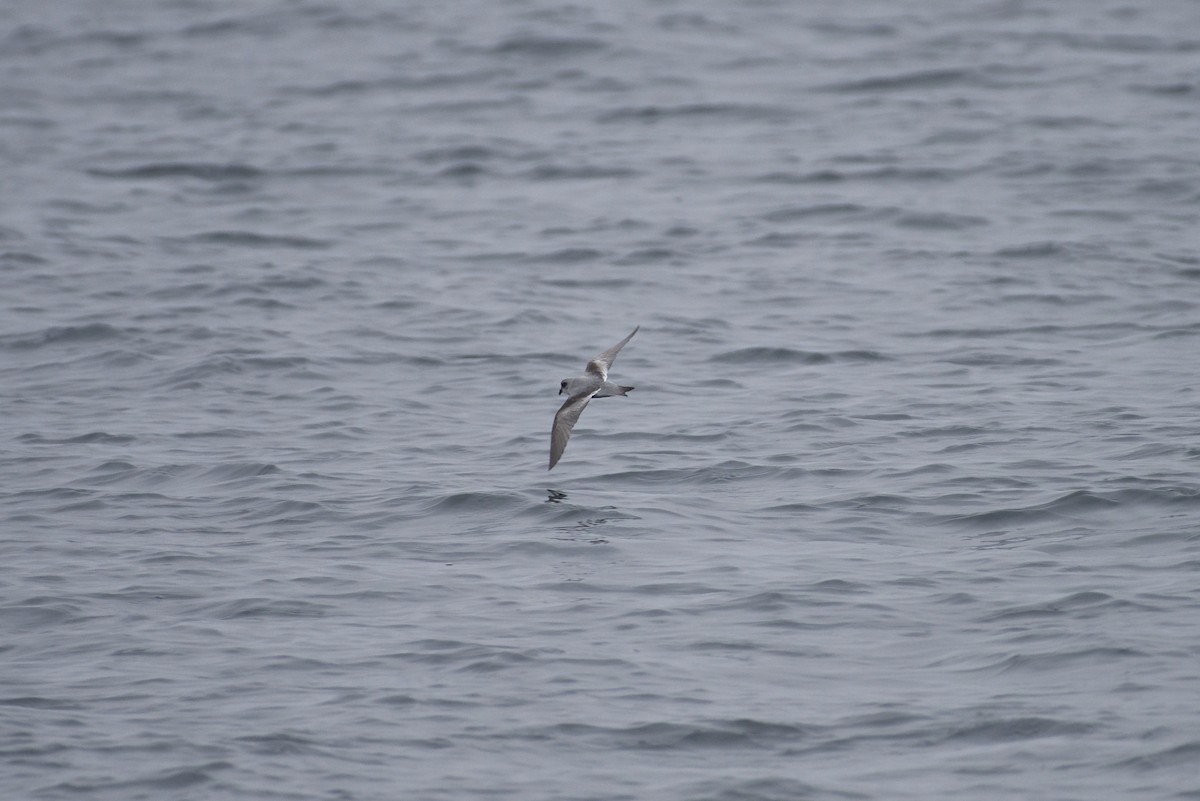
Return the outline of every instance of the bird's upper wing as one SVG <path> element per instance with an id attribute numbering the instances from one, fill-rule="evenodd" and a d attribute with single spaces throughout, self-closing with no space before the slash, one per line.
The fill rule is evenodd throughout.
<path id="1" fill-rule="evenodd" d="M 586 372 L 598 376 L 602 381 L 607 379 L 608 372 L 618 353 L 640 329 L 640 324 L 630 334 L 617 344 L 592 359 L 586 366 Z"/>
<path id="2" fill-rule="evenodd" d="M 549 463 L 548 469 L 552 469 L 562 456 L 572 431 L 582 412 L 597 390 L 592 390 L 571 397 L 563 404 L 555 415 L 552 427 Z"/>

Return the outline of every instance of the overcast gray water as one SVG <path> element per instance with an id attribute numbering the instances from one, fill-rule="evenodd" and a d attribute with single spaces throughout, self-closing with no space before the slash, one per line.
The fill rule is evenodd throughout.
<path id="1" fill-rule="evenodd" d="M 0 20 L 0 799 L 19 801 L 174 799 L 656 801 L 1200 799 L 1200 6 L 1191 0 L 1019 2 L 514 2 L 7 0 Z M 636 392 L 591 403 L 555 471 L 545 471 L 559 382 L 639 325 L 612 373 Z"/>

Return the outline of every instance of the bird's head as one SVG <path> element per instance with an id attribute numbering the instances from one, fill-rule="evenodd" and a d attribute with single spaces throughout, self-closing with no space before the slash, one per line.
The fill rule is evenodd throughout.
<path id="1" fill-rule="evenodd" d="M 560 390 L 558 394 L 561 395 L 568 391 L 569 379 L 563 379 L 560 383 Z"/>

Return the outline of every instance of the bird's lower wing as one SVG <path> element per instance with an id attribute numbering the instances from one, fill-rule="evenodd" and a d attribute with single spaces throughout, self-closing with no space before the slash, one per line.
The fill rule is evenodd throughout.
<path id="1" fill-rule="evenodd" d="M 553 422 L 551 436 L 551 443 L 548 469 L 552 469 L 560 459 L 568 442 L 573 428 L 584 409 L 588 404 L 596 390 L 570 397 L 560 408 L 556 414 Z"/>

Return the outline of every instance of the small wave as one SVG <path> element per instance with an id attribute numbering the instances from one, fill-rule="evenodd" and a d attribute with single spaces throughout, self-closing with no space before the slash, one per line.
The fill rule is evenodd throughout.
<path id="1" fill-rule="evenodd" d="M 142 352 L 123 349 L 113 349 L 87 357 L 93 364 L 113 367 L 126 368 L 141 364 L 146 362 L 153 361 L 154 357 Z"/>
<path id="2" fill-rule="evenodd" d="M 607 484 L 631 484 L 635 485 L 666 484 L 689 484 L 702 485 L 751 479 L 778 473 L 782 468 L 761 466 L 738 461 L 726 461 L 720 463 L 698 467 L 651 470 L 628 470 L 605 475 L 601 480 Z"/>
<path id="3" fill-rule="evenodd" d="M 898 216 L 895 221 L 895 226 L 925 230 L 940 230 L 955 231 L 989 225 L 989 221 L 984 217 L 943 212 L 908 212 Z"/>
<path id="4" fill-rule="evenodd" d="M 872 588 L 865 584 L 841 579 L 827 579 L 810 584 L 806 589 L 810 591 L 825 594 L 846 595 L 850 594 L 863 595 L 872 593 Z"/>
<path id="5" fill-rule="evenodd" d="M 622 108 L 600 114 L 597 119 L 601 123 L 636 122 L 651 123 L 674 120 L 704 119 L 702 118 L 754 121 L 766 121 L 788 119 L 793 114 L 782 107 L 776 106 L 730 103 L 696 103 L 673 106 L 647 106 Z"/>
<path id="6" fill-rule="evenodd" d="M 783 347 L 776 347 L 756 346 L 729 351 L 711 356 L 708 361 L 718 363 L 732 363 L 736 364 L 755 363 L 781 363 L 824 364 L 833 360 L 829 354 L 799 350 Z"/>
<path id="7" fill-rule="evenodd" d="M 178 790 L 212 782 L 218 772 L 230 769 L 232 765 L 228 762 L 218 761 L 197 766 L 176 768 L 158 771 L 141 778 L 106 781 L 68 781 L 46 788 L 52 791 L 65 791 L 71 795 L 83 797 L 95 797 L 95 794 L 107 791 L 129 791 L 139 788 L 147 788 L 153 792 L 158 791 Z M 144 797 L 139 794 L 130 794 L 130 797 Z"/>
<path id="8" fill-rule="evenodd" d="M 791 503 L 779 504 L 766 507 L 762 511 L 774 514 L 781 514 L 792 515 L 798 513 L 806 513 L 815 511 L 821 508 L 820 506 L 799 502 L 793 502 Z"/>
<path id="9" fill-rule="evenodd" d="M 257 462 L 236 462 L 215 466 L 201 473 L 201 477 L 220 482 L 278 474 L 284 472 L 274 464 Z"/>
<path id="10" fill-rule="evenodd" d="M 43 265 L 47 263 L 47 259 L 32 253 L 17 251 L 7 251 L 0 254 L 0 265 L 17 266 L 15 265 L 32 266 Z M 4 239 L 4 236 L 0 236 L 0 240 Z"/>
<path id="11" fill-rule="evenodd" d="M 0 606 L 0 619 L 6 631 L 13 633 L 28 630 L 34 631 L 51 629 L 70 623 L 77 623 L 86 619 L 79 607 L 64 603 L 38 603 L 38 599 L 30 599 L 30 602 Z M 0 700 L 0 704 L 8 702 L 13 705 L 34 705 L 40 702 L 27 699 L 25 704 L 16 703 L 11 699 Z M 47 699 L 46 703 L 54 703 Z"/>
<path id="12" fill-rule="evenodd" d="M 519 35 L 505 39 L 492 49 L 493 53 L 501 55 L 520 55 L 544 58 L 563 58 L 590 53 L 606 49 L 608 45 L 604 41 L 593 38 L 541 36 L 537 35 Z"/>
<path id="13" fill-rule="evenodd" d="M 1200 91 L 1200 85 L 1181 81 L 1179 82 L 1171 82 L 1148 84 L 1134 84 L 1129 87 L 1130 91 L 1159 97 L 1191 99 L 1193 95 Z"/>
<path id="14" fill-rule="evenodd" d="M 40 331 L 10 335 L 0 337 L 0 346 L 15 349 L 30 349 L 51 345 L 68 344 L 82 342 L 95 342 L 119 338 L 131 333 L 134 329 L 124 329 L 105 323 L 92 323 L 83 325 L 53 326 Z"/>
<path id="15" fill-rule="evenodd" d="M 625 266 L 632 266 L 665 262 L 682 259 L 683 255 L 678 251 L 668 248 L 656 247 L 658 248 L 644 248 L 630 251 L 614 259 L 614 264 Z"/>
<path id="16" fill-rule="evenodd" d="M 42 710 L 71 710 L 84 708 L 80 704 L 73 702 L 39 696 L 16 696 L 0 698 L 0 706 L 6 706 Z M 5 622 L 12 622 L 9 614 L 4 614 Z"/>
<path id="17" fill-rule="evenodd" d="M 783 363 L 804 364 L 809 365 L 830 363 L 836 361 L 884 361 L 888 357 L 876 351 L 864 350 L 853 350 L 828 353 L 801 350 L 784 347 L 754 346 L 717 354 L 709 358 L 709 362 L 738 364 L 753 363 L 762 364 Z"/>
<path id="18" fill-rule="evenodd" d="M 855 203 L 824 203 L 811 205 L 788 207 L 768 212 L 762 215 L 762 219 L 770 222 L 779 223 L 798 221 L 814 218 L 839 217 L 844 218 L 860 218 L 877 217 L 890 212 L 890 210 L 875 209 Z"/>
<path id="19" fill-rule="evenodd" d="M 1115 53 L 1137 54 L 1166 53 L 1192 53 L 1200 48 L 1200 43 L 1190 39 L 1172 39 L 1148 34 L 1130 33 L 1110 33 L 1098 34 L 1047 32 L 1041 37 L 1073 49 L 1091 51 L 1091 50 Z"/>
<path id="20" fill-rule="evenodd" d="M 911 334 L 908 336 L 958 339 L 969 340 L 987 338 L 1003 338 L 1025 334 L 1044 336 L 1060 334 L 1066 332 L 1103 332 L 1118 333 L 1147 331 L 1147 327 L 1123 322 L 1113 322 L 1071 327 L 1051 324 L 1005 327 L 984 327 L 936 328 Z"/>
<path id="21" fill-rule="evenodd" d="M 1110 508 L 1118 503 L 1087 491 L 1075 491 L 1046 502 L 1029 506 L 990 510 L 976 513 L 952 516 L 948 518 L 953 522 L 983 527 L 1017 525 L 1040 519 L 1051 519 L 1061 514 L 1078 513 L 1098 509 Z"/>
<path id="22" fill-rule="evenodd" d="M 194 486 L 200 483 L 212 485 L 248 480 L 283 472 L 273 464 L 254 462 L 236 462 L 212 466 L 171 464 L 140 467 L 128 461 L 119 459 L 106 461 L 91 468 L 81 482 L 85 485 L 96 485 L 115 488 L 119 487 L 133 490 L 153 488 L 159 489 L 176 484 Z M 114 501 L 131 497 L 127 495 L 111 496 Z"/>
<path id="23" fill-rule="evenodd" d="M 592 248 L 576 247 L 562 249 L 539 255 L 526 257 L 527 262 L 537 264 L 576 264 L 596 261 L 604 258 L 606 254 L 602 251 Z"/>
<path id="24" fill-rule="evenodd" d="M 243 363 L 248 367 L 264 370 L 292 369 L 311 365 L 311 360 L 302 356 L 280 356 L 276 357 L 254 356 L 248 356 L 243 359 Z"/>
<path id="25" fill-rule="evenodd" d="M 1113 223 L 1126 222 L 1133 219 L 1133 215 L 1127 212 L 1102 209 L 1079 208 L 1077 209 L 1065 209 L 1049 212 L 1048 216 L 1060 218 L 1094 220 L 1106 223 Z"/>
<path id="26" fill-rule="evenodd" d="M 557 287 L 575 289 L 620 289 L 633 285 L 633 280 L 626 278 L 614 278 L 606 279 L 602 278 L 588 279 L 547 278 L 542 280 L 543 284 Z"/>
<path id="27" fill-rule="evenodd" d="M 822 91 L 851 93 L 893 91 L 936 88 L 964 83 L 973 77 L 973 72 L 957 69 L 935 69 L 873 77 L 852 81 L 833 83 L 818 88 Z"/>
<path id="28" fill-rule="evenodd" d="M 950 516 L 944 519 L 948 522 L 984 528 L 1024 525 L 1041 520 L 1077 517 L 1125 506 L 1136 506 L 1148 504 L 1189 505 L 1200 503 L 1200 489 L 1188 487 L 1169 487 L 1126 489 L 1103 493 L 1089 490 L 1076 490 L 1045 502 L 1028 506 L 989 510 L 970 514 Z"/>
<path id="29" fill-rule="evenodd" d="M 450 640 L 426 639 L 407 643 L 405 650 L 391 655 L 405 662 L 432 665 L 467 672 L 491 673 L 510 667 L 527 664 L 542 656 L 542 650 L 533 648 L 527 649 L 462 642 Z"/>
<path id="30" fill-rule="evenodd" d="M 896 36 L 900 29 L 890 23 L 879 21 L 838 18 L 825 18 L 812 21 L 808 27 L 819 33 L 852 37 L 891 37 Z"/>
<path id="31" fill-rule="evenodd" d="M 486 70 L 474 70 L 457 73 L 433 73 L 390 76 L 373 80 L 345 79 L 312 86 L 284 86 L 277 90 L 287 94 L 316 97 L 331 97 L 376 92 L 386 93 L 441 89 L 465 85 L 474 87 L 496 78 L 496 69 Z M 370 174 L 377 174 L 377 168 L 370 168 Z M 356 170 L 347 174 L 365 174 Z"/>
<path id="32" fill-rule="evenodd" d="M 194 162 L 167 162 L 165 163 L 152 163 L 121 169 L 108 169 L 96 168 L 88 170 L 88 174 L 98 177 L 115 179 L 134 180 L 186 177 L 210 181 L 244 180 L 263 177 L 264 171 L 248 165 L 233 163 L 223 164 Z"/>
<path id="33" fill-rule="evenodd" d="M 1111 665 L 1119 659 L 1139 658 L 1147 656 L 1144 651 L 1132 648 L 1106 647 L 1096 647 L 1070 651 L 1055 651 L 1031 654 L 1014 654 L 985 669 L 992 670 L 999 668 L 1002 672 L 1021 671 L 1045 671 L 1101 665 Z"/>
<path id="34" fill-rule="evenodd" d="M 422 507 L 425 513 L 511 510 L 523 507 L 530 506 L 530 502 L 521 495 L 513 494 L 478 492 L 462 492 L 441 497 L 428 502 Z M 541 508 L 536 504 L 533 508 Z"/>
<path id="35" fill-rule="evenodd" d="M 944 737 L 945 742 L 976 742 L 999 743 L 1059 736 L 1075 736 L 1093 731 L 1096 727 L 1090 724 L 1036 717 L 1018 717 L 1005 719 L 986 721 L 953 730 Z"/>
<path id="36" fill-rule="evenodd" d="M 982 618 L 986 622 L 993 622 L 1066 616 L 1077 617 L 1091 617 L 1103 609 L 1127 608 L 1132 609 L 1147 609 L 1145 606 L 1117 599 L 1105 593 L 1096 591 L 1085 591 L 1070 594 L 1054 600 L 1033 604 L 1025 604 L 1008 608 L 988 615 Z"/>
<path id="37" fill-rule="evenodd" d="M 1192 769 L 1200 762 L 1200 740 L 1192 740 L 1173 747 L 1122 760 L 1112 766 L 1121 769 L 1133 769 L 1141 771 L 1160 771 L 1164 769 L 1179 766 Z M 1195 794 L 1190 794 L 1178 796 L 1184 798 Z"/>
<path id="38" fill-rule="evenodd" d="M 442 178 L 457 179 L 471 179 L 486 175 L 491 172 L 486 166 L 468 162 L 464 162 L 447 166 L 441 169 L 437 172 L 437 176 Z"/>
<path id="39" fill-rule="evenodd" d="M 212 353 L 194 363 L 181 367 L 164 377 L 162 383 L 167 386 L 176 387 L 194 386 L 205 379 L 247 373 L 262 375 L 279 373 L 312 377 L 316 375 L 310 368 L 311 360 L 301 356 L 264 356 L 255 351 L 234 350 Z"/>
<path id="40" fill-rule="evenodd" d="M 975 425 L 957 424 L 928 428 L 908 429 L 897 432 L 899 436 L 926 439 L 946 437 L 961 438 L 974 438 L 983 436 L 989 433 L 988 429 Z M 947 464 L 929 465 L 912 471 L 913 475 L 928 471 L 941 472 L 948 472 L 953 469 Z"/>
<path id="41" fill-rule="evenodd" d="M 568 166 L 547 164 L 535 167 L 525 172 L 523 177 L 538 181 L 577 180 L 591 180 L 617 178 L 629 178 L 639 175 L 638 171 L 630 168 L 620 167 L 606 167 L 590 165 L 574 165 Z"/>
<path id="42" fill-rule="evenodd" d="M 454 164 L 488 161 L 508 156 L 496 148 L 481 145 L 473 144 L 434 148 L 418 153 L 414 156 L 417 160 L 433 164 L 450 163 Z"/>
<path id="43" fill-rule="evenodd" d="M 949 364 L 973 367 L 1052 367 L 1064 365 L 1064 360 L 1052 357 L 1038 357 L 1022 355 L 1010 352 L 972 351 L 964 354 L 948 357 L 944 361 Z"/>
<path id="44" fill-rule="evenodd" d="M 1038 259 L 1058 258 L 1064 256 L 1069 248 L 1060 242 L 1045 241 L 1043 242 L 1032 242 L 998 249 L 994 252 L 995 256 L 1003 258 Z"/>
<path id="45" fill-rule="evenodd" d="M 262 735 L 248 735 L 234 738 L 235 742 L 245 744 L 250 752 L 274 756 L 279 755 L 308 755 L 320 753 L 322 749 L 321 743 L 314 739 L 291 733 L 274 733 Z"/>
<path id="46" fill-rule="evenodd" d="M 230 427 L 211 428 L 176 432 L 170 435 L 179 439 L 214 439 L 245 438 L 253 434 L 249 429 Z"/>
<path id="47" fill-rule="evenodd" d="M 120 460 L 109 460 L 91 469 L 93 474 L 102 473 L 115 473 L 135 470 L 136 466 L 128 461 Z"/>
<path id="48" fill-rule="evenodd" d="M 749 747 L 774 748 L 783 743 L 790 743 L 809 737 L 813 730 L 807 727 L 791 724 L 782 724 L 743 718 L 696 721 L 692 723 L 655 722 L 626 727 L 610 727 L 578 723 L 559 723 L 525 729 L 518 736 L 539 739 L 579 738 L 602 741 L 610 747 L 621 749 L 639 749 L 744 748 Z"/>
<path id="49" fill-rule="evenodd" d="M 52 445 L 69 444 L 128 444 L 133 442 L 137 439 L 130 435 L 114 435 L 99 431 L 66 438 L 50 438 L 35 434 L 26 434 L 19 437 L 19 441 L 35 444 L 48 444 Z"/>
<path id="50" fill-rule="evenodd" d="M 333 246 L 330 241 L 306 237 L 279 235 L 268 235 L 245 231 L 213 231 L 196 234 L 185 239 L 196 243 L 229 245 L 252 248 L 283 247 L 301 249 L 325 249 Z"/>
<path id="51" fill-rule="evenodd" d="M 324 288 L 328 286 L 328 282 L 315 276 L 307 275 L 270 275 L 259 281 L 257 285 L 270 291 L 282 289 L 287 290 L 306 290 Z"/>
<path id="52" fill-rule="evenodd" d="M 228 620 L 250 618 L 272 618 L 276 617 L 293 618 L 299 617 L 310 618 L 325 617 L 331 609 L 329 605 L 291 599 L 285 600 L 262 598 L 243 598 L 235 600 L 200 606 L 195 609 L 194 613 L 202 616 Z"/>
<path id="53" fill-rule="evenodd" d="M 745 779 L 722 778 L 691 782 L 683 786 L 679 797 L 704 801 L 777 801 L 782 798 L 790 801 L 808 799 L 825 799 L 851 801 L 865 801 L 869 796 L 856 792 L 849 792 L 784 777 Z"/>
<path id="54" fill-rule="evenodd" d="M 56 507 L 53 511 L 58 512 L 98 512 L 108 509 L 110 505 L 105 499 L 96 495 Z"/>
<path id="55" fill-rule="evenodd" d="M 930 168 L 888 166 L 862 170 L 850 170 L 827 168 L 801 173 L 782 171 L 774 171 L 757 176 L 754 180 L 760 183 L 793 185 L 839 183 L 849 181 L 870 181 L 924 182 L 949 180 L 957 175 L 956 171 L 944 168 Z"/>

